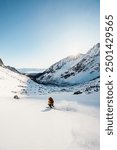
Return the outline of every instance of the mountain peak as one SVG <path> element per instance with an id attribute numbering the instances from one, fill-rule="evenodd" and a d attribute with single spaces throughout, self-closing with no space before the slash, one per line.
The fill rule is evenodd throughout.
<path id="1" fill-rule="evenodd" d="M 95 46 L 95 47 L 100 48 L 100 43 L 97 43 Z"/>
<path id="2" fill-rule="evenodd" d="M 100 74 L 100 63 L 99 59 L 100 49 L 100 44 L 98 43 L 92 47 L 86 54 L 79 54 L 73 57 L 74 56 L 69 56 L 52 65 L 51 67 L 44 71 L 44 73 L 37 78 L 37 82 L 47 84 L 52 84 L 65 85 L 69 84 L 71 85 L 80 84 L 85 82 L 89 82 L 91 80 L 98 78 Z"/>
<path id="3" fill-rule="evenodd" d="M 93 56 L 99 55 L 100 51 L 100 43 L 98 43 L 95 45 L 90 49 L 89 50 L 87 53 L 88 55 Z"/>

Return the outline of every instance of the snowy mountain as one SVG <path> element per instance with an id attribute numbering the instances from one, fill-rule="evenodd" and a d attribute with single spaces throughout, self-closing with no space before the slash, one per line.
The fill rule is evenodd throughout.
<path id="1" fill-rule="evenodd" d="M 13 95 L 12 96 L 15 94 L 22 95 L 31 95 L 44 93 L 44 91 L 47 91 L 46 87 L 42 85 L 38 84 L 30 79 L 30 78 L 17 72 L 11 70 L 12 67 L 11 66 L 9 70 L 9 68 L 0 66 L 0 92 L 1 90 L 0 95 L 1 96 Z"/>
<path id="2" fill-rule="evenodd" d="M 18 73 L 10 70 L 7 68 L 0 66 L 0 96 L 4 96 L 11 95 L 12 97 L 16 94 L 22 96 L 20 95 L 31 96 L 37 96 L 46 94 L 51 93 L 49 94 L 56 93 L 62 93 L 60 94 L 67 92 L 67 93 L 69 92 L 73 94 L 80 94 L 84 93 L 87 94 L 97 92 L 99 91 L 100 87 L 99 85 L 100 83 L 99 79 L 96 79 L 82 84 L 71 86 L 65 86 L 49 85 L 45 85 L 39 84 L 35 82 L 28 77 L 24 75 Z"/>
<path id="3" fill-rule="evenodd" d="M 0 66 L 1 66 L 10 70 L 17 73 L 20 73 L 18 70 L 13 67 L 9 66 L 5 66 L 1 58 L 0 59 Z"/>
<path id="4" fill-rule="evenodd" d="M 19 73 L 16 69 L 12 67 L 5 66 L 0 58 L 0 150 L 99 150 L 100 146 L 100 114 L 99 108 L 100 104 L 99 97 L 99 78 L 79 84 L 72 86 L 43 85 L 35 82 L 25 75 Z M 81 62 L 83 62 L 84 67 L 86 62 L 82 60 L 86 57 L 81 54 L 75 57 L 68 57 L 53 65 L 53 71 L 51 67 L 47 71 L 52 75 L 56 74 L 60 76 L 61 74 L 65 75 L 65 72 L 69 71 L 68 73 L 75 70 L 74 67 Z M 96 60 L 98 53 L 97 49 L 91 50 L 86 58 L 87 62 L 94 59 L 95 63 L 94 64 L 99 63 Z M 51 96 L 54 100 L 54 109 L 48 108 L 48 97 Z M 18 95 L 19 99 L 14 99 L 14 95 Z M 79 71 L 75 71 L 76 77 Z M 86 66 L 90 68 L 90 64 Z M 62 78 L 65 80 L 68 78 Z M 92 59 L 89 57 L 93 57 Z"/>
<path id="5" fill-rule="evenodd" d="M 16 73 L 21 74 L 18 70 L 13 67 L 9 66 L 3 66 L 6 68 Z"/>
<path id="6" fill-rule="evenodd" d="M 97 78 L 99 78 L 100 74 L 100 44 L 98 43 L 85 54 L 79 54 L 76 56 L 75 57 L 71 56 L 68 57 L 63 59 L 51 66 L 50 67 L 49 69 L 45 70 L 41 76 L 37 78 L 37 80 L 39 83 L 48 84 L 65 85 L 73 85 L 87 82 L 93 80 Z"/>
<path id="7" fill-rule="evenodd" d="M 16 93 L 22 95 L 28 95 L 26 96 L 33 95 L 37 95 L 50 93 L 55 92 L 71 92 L 75 94 L 80 94 L 84 93 L 88 94 L 89 93 L 98 92 L 100 88 L 100 82 L 99 78 L 100 74 L 100 71 L 99 64 L 100 66 L 99 57 L 100 44 L 97 44 L 85 54 L 80 54 L 74 57 L 70 56 L 66 58 L 61 60 L 53 65 L 48 69 L 43 72 L 44 73 L 36 74 L 39 76 L 35 76 L 35 78 L 38 83 L 34 82 L 35 80 L 33 82 L 34 75 L 32 76 L 27 77 L 27 76 L 22 74 L 19 72 L 14 68 L 9 66 L 5 66 L 2 60 L 0 58 L 0 90 L 1 90 L 3 94 L 1 95 L 6 95 L 6 91 L 11 94 L 13 95 Z M 40 84 L 43 83 L 47 85 Z"/>

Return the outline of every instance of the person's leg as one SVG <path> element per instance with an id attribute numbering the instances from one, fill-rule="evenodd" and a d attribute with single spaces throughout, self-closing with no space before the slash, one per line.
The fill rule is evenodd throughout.
<path id="1" fill-rule="evenodd" d="M 50 108 L 52 108 L 51 104 L 48 104 Z"/>

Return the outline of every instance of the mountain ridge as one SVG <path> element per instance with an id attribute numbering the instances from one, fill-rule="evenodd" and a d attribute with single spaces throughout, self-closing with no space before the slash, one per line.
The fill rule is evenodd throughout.
<path id="1" fill-rule="evenodd" d="M 69 56 L 59 61 L 51 66 L 47 69 L 37 78 L 37 82 L 39 83 L 46 84 L 55 84 L 62 85 L 67 84 L 71 85 L 83 83 L 94 79 L 100 76 L 100 64 L 99 60 L 100 52 L 100 43 L 98 43 L 92 47 L 86 54 L 80 54 L 74 57 Z"/>
<path id="2" fill-rule="evenodd" d="M 69 56 L 57 62 L 44 71 L 39 77 L 35 76 L 35 80 L 32 81 L 34 75 L 30 77 L 30 78 L 25 75 L 23 75 L 16 70 L 15 68 L 7 66 L 6 67 L 1 59 L 0 62 L 0 82 L 1 88 L 3 92 L 3 95 L 6 95 L 6 89 L 13 95 L 17 93 L 19 95 L 26 95 L 28 96 L 44 94 L 55 92 L 71 92 L 75 94 L 87 93 L 86 94 L 93 92 L 98 92 L 100 88 L 100 67 L 99 69 L 100 63 L 99 59 L 100 49 L 100 44 L 98 44 L 93 47 L 85 54 L 79 54 L 74 57 L 73 56 Z M 37 79 L 39 78 L 39 82 Z M 35 81 L 36 80 L 36 82 L 32 82 Z M 81 81 L 83 82 L 78 82 Z M 47 85 L 42 85 L 45 84 Z"/>

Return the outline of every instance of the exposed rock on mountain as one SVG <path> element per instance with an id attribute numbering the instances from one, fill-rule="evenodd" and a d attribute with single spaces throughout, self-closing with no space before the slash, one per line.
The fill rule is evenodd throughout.
<path id="1" fill-rule="evenodd" d="M 79 55 L 75 56 L 76 57 L 70 56 L 61 60 L 53 65 L 48 69 L 43 72 L 37 79 L 38 83 L 49 84 L 66 85 L 73 85 L 87 82 L 95 79 L 99 77 L 100 75 L 100 44 L 98 43 L 85 54 L 77 54 Z"/>
<path id="2" fill-rule="evenodd" d="M 1 58 L 0 59 L 0 66 L 4 66 L 4 64 Z"/>
<path id="3" fill-rule="evenodd" d="M 16 73 L 20 73 L 19 74 L 21 73 L 16 69 L 13 67 L 9 66 L 5 66 L 1 58 L 0 59 L 0 66 L 1 66 L 10 70 Z"/>
<path id="4" fill-rule="evenodd" d="M 13 67 L 9 66 L 5 66 L 6 68 L 16 73 L 22 74 L 18 71 L 18 70 Z"/>

